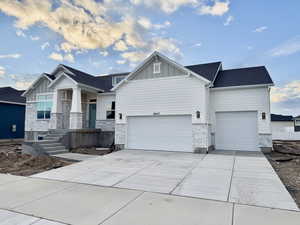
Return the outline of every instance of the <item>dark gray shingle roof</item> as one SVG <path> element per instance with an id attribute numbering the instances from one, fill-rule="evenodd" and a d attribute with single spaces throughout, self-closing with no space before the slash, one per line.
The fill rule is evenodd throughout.
<path id="1" fill-rule="evenodd" d="M 25 104 L 26 102 L 26 98 L 21 96 L 24 92 L 24 90 L 17 90 L 11 87 L 4 87 L 0 88 L 0 103 L 1 101 L 8 102 L 18 103 Z"/>
<path id="2" fill-rule="evenodd" d="M 214 87 L 226 87 L 235 86 L 252 85 L 269 84 L 273 84 L 273 82 L 267 70 L 264 66 L 257 66 L 259 67 L 255 67 L 243 68 L 237 69 L 223 70 L 219 72 L 216 79 L 214 83 Z"/>
<path id="3" fill-rule="evenodd" d="M 218 70 L 221 65 L 221 62 L 214 62 L 212 63 L 200 64 L 194 65 L 184 66 L 188 69 L 202 76 L 207 79 L 207 80 L 212 81 L 214 80 Z"/>
<path id="4" fill-rule="evenodd" d="M 287 115 L 271 114 L 271 121 L 292 121 L 294 120 L 293 116 L 289 115 L 287 117 Z"/>

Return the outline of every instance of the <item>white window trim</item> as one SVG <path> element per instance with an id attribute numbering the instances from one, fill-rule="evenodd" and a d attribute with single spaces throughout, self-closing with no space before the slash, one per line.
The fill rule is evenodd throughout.
<path id="1" fill-rule="evenodd" d="M 41 102 L 38 100 L 38 96 L 40 96 L 51 95 L 52 97 L 51 99 L 42 100 L 45 102 L 53 102 L 53 96 L 53 92 L 46 92 L 44 93 L 37 93 L 36 95 L 36 99 L 35 103 Z M 39 121 L 49 121 L 51 119 L 51 115 L 50 118 L 37 118 L 36 116 L 36 120 Z M 37 108 L 36 111 L 37 112 L 38 112 Z M 50 112 L 51 114 L 51 111 Z"/>
<path id="2" fill-rule="evenodd" d="M 153 73 L 156 74 L 161 73 L 161 62 L 154 62 L 153 65 Z"/>
<path id="3" fill-rule="evenodd" d="M 126 76 L 114 76 L 112 79 L 112 85 L 114 86 L 121 82 L 125 77 Z M 118 78 L 119 78 L 123 79 L 119 82 L 118 83 L 116 82 Z"/>

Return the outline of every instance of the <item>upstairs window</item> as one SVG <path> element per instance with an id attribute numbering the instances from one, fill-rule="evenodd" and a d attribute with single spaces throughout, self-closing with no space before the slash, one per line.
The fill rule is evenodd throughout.
<path id="1" fill-rule="evenodd" d="M 121 82 L 124 78 L 126 76 L 114 76 L 112 79 L 112 85 L 114 86 Z"/>
<path id="2" fill-rule="evenodd" d="M 114 100 L 111 104 L 111 109 L 106 111 L 106 119 L 115 119 L 115 102 Z"/>
<path id="3" fill-rule="evenodd" d="M 295 126 L 300 126 L 300 119 L 295 119 Z"/>
<path id="4" fill-rule="evenodd" d="M 37 103 L 36 107 L 37 111 L 37 119 L 50 119 L 51 115 L 52 103 L 52 94 L 38 94 L 37 97 Z"/>
<path id="5" fill-rule="evenodd" d="M 153 73 L 156 74 L 161 72 L 161 63 L 160 62 L 156 62 L 154 63 L 153 64 Z"/>

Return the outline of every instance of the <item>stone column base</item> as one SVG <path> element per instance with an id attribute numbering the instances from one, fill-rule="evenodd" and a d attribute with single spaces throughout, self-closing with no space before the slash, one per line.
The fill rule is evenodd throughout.
<path id="1" fill-rule="evenodd" d="M 70 115 L 70 122 L 69 126 L 71 126 L 68 128 L 73 129 L 82 129 L 83 127 L 83 113 L 71 112 Z"/>
<path id="2" fill-rule="evenodd" d="M 63 122 L 62 119 L 63 117 L 62 113 L 51 113 L 51 116 L 49 126 L 50 129 L 62 129 Z"/>

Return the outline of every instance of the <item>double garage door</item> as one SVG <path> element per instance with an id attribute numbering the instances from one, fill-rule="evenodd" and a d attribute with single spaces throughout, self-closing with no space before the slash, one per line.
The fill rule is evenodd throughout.
<path id="1" fill-rule="evenodd" d="M 259 151 L 258 144 L 258 139 L 257 116 L 257 112 L 216 112 L 216 130 L 215 145 L 216 149 L 221 150 L 251 151 Z"/>
<path id="2" fill-rule="evenodd" d="M 157 150 L 174 151 L 193 152 L 192 145 L 192 125 L 191 116 L 185 115 L 187 116 L 144 116 L 128 117 L 127 125 L 127 148 L 132 149 Z"/>

